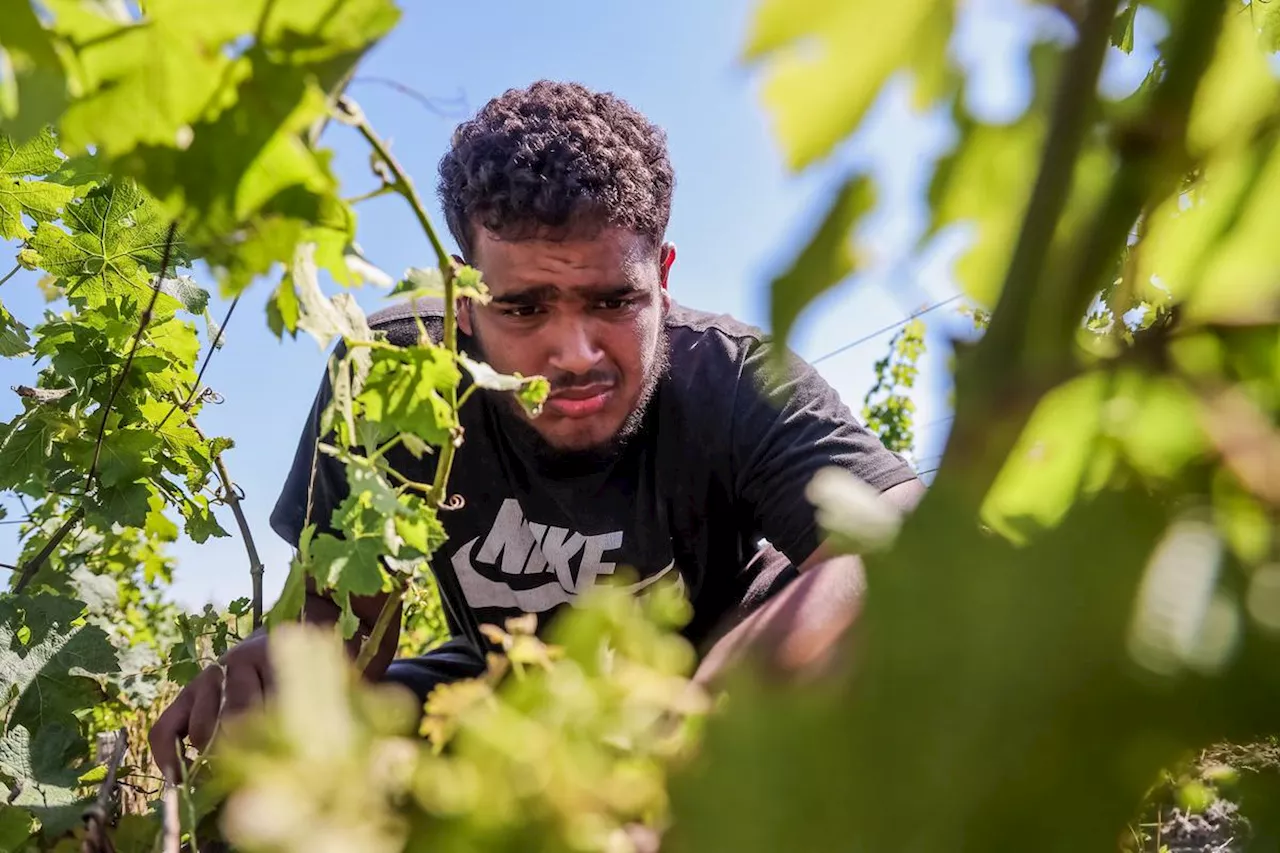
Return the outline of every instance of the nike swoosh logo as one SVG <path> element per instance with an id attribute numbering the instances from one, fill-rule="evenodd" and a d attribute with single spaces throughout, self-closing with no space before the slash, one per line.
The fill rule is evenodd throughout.
<path id="1" fill-rule="evenodd" d="M 456 550 L 451 559 L 451 564 L 469 606 L 473 608 L 500 608 L 515 609 L 531 613 L 541 613 L 577 599 L 577 594 L 565 589 L 554 573 L 548 572 L 546 584 L 526 589 L 515 589 L 484 576 L 474 566 L 470 557 L 480 537 L 475 537 Z M 626 591 L 634 593 L 643 590 L 675 571 L 674 560 L 659 572 L 636 583 L 623 587 Z M 683 586 L 683 576 L 677 576 L 679 585 Z"/>

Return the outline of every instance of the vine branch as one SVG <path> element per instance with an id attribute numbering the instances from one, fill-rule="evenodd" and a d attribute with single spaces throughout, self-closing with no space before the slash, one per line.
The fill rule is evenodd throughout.
<path id="1" fill-rule="evenodd" d="M 22 269 L 21 264 L 18 264 L 0 279 L 0 286 L 6 283 Z"/>
<path id="2" fill-rule="evenodd" d="M 96 477 L 108 419 L 117 396 L 127 378 L 144 333 L 152 318 L 154 309 L 161 289 L 161 285 L 167 273 L 177 226 L 176 221 L 171 221 L 166 238 L 159 273 L 153 285 L 150 300 L 147 307 L 142 314 L 127 357 L 103 407 L 103 411 L 96 438 L 94 452 L 84 488 L 86 495 L 92 487 Z"/>
<path id="3" fill-rule="evenodd" d="M 1063 210 L 1069 198 L 1075 169 L 1087 133 L 1096 96 L 1096 82 L 1101 72 L 1119 0 L 1091 0 L 1080 21 L 1076 41 L 1067 56 L 1058 80 L 1039 168 L 1017 242 L 988 329 L 974 351 L 956 366 L 957 403 L 955 425 L 939 466 L 946 471 L 957 467 L 956 484 L 973 500 L 985 495 L 1042 391 L 1051 386 L 1052 370 L 1045 370 L 1044 359 L 1034 365 L 1027 362 L 1038 342 L 1033 337 L 1033 323 L 1047 258 Z"/>
<path id="4" fill-rule="evenodd" d="M 452 356 L 457 357 L 456 276 L 457 269 L 453 259 L 441 240 L 411 179 L 384 142 L 372 128 L 363 112 L 356 103 L 346 96 L 340 96 L 335 103 L 346 121 L 356 128 L 373 150 L 382 166 L 378 171 L 385 184 L 403 197 L 412 209 L 436 256 L 444 287 L 443 308 L 443 346 Z M 437 581 L 442 593 L 442 599 L 469 640 L 478 649 L 484 648 L 478 625 L 469 609 L 457 580 L 449 571 L 437 574 Z M 427 501 L 435 508 L 444 507 L 446 491 L 455 454 L 461 440 L 460 434 L 455 434 L 443 445 Z M 377 621 L 389 620 L 403 598 L 404 585 L 395 585 Z M 446 398 L 452 412 L 458 411 L 458 392 L 455 384 L 449 388 Z M 359 656 L 364 659 L 367 647 L 377 648 L 370 637 Z"/>
<path id="5" fill-rule="evenodd" d="M 1060 76 L 1040 166 L 1018 239 L 988 331 L 975 355 L 980 376 L 1005 377 L 1029 348 L 1030 323 L 1048 252 L 1062 212 L 1068 200 L 1075 169 L 1084 142 L 1096 90 L 1119 0 L 1092 0 L 1080 24 L 1077 41 Z"/>
<path id="6" fill-rule="evenodd" d="M 230 320 L 240 299 L 241 294 L 237 294 L 233 299 L 213 340 L 208 351 L 205 355 L 189 394 L 184 402 L 176 402 L 156 427 L 156 431 L 159 432 L 178 408 L 189 410 L 200 389 L 202 379 L 211 361 L 213 355 L 217 350 Z"/>
<path id="7" fill-rule="evenodd" d="M 20 575 L 13 589 L 13 595 L 20 594 L 26 587 L 37 571 L 62 542 L 71 530 L 84 516 L 83 506 L 79 506 L 64 522 L 39 552 L 29 560 L 23 564 Z"/>
<path id="8" fill-rule="evenodd" d="M 265 568 L 259 556 L 253 536 L 234 484 L 220 452 L 212 455 L 213 462 L 222 485 L 223 500 L 230 508 L 238 526 L 250 564 L 250 570 L 252 585 L 252 624 L 254 630 L 261 628 L 264 602 L 263 581 Z M 201 441 L 206 441 L 204 434 L 190 416 L 187 420 Z"/>
<path id="9" fill-rule="evenodd" d="M 356 670 L 362 673 L 367 669 L 381 646 L 384 637 L 394 617 L 398 611 L 404 595 L 404 584 L 395 583 L 392 590 L 380 610 L 372 630 L 361 647 L 355 662 Z"/>

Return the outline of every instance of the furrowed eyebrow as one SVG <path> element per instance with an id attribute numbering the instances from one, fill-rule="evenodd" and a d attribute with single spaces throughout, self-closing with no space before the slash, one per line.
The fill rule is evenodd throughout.
<path id="1" fill-rule="evenodd" d="M 502 295 L 494 295 L 491 300 L 491 304 L 514 305 L 530 305 L 548 301 L 556 295 L 557 288 L 549 285 L 544 285 L 530 288 Z"/>
<path id="2" fill-rule="evenodd" d="M 494 295 L 491 300 L 491 304 L 514 306 L 532 305 L 558 300 L 564 293 L 563 289 L 550 285 L 541 285 L 501 295 Z M 617 285 L 591 286 L 571 289 L 574 296 L 590 299 L 607 299 L 624 297 L 643 293 L 645 289 L 634 284 L 626 283 Z"/>
<path id="3" fill-rule="evenodd" d="M 636 285 L 627 283 L 627 284 L 582 289 L 582 294 L 598 299 L 606 299 L 624 297 L 645 292 L 644 288 Z"/>

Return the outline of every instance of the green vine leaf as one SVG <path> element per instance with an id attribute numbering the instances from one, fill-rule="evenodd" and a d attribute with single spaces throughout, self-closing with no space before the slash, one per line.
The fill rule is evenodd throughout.
<path id="1" fill-rule="evenodd" d="M 14 806 L 0 804 L 0 850 L 20 850 L 23 842 L 32 836 L 40 828 L 40 823 L 28 810 Z"/>
<path id="2" fill-rule="evenodd" d="M 755 13 L 745 57 L 752 62 L 771 56 L 763 97 L 774 116 L 775 127 L 792 169 L 800 170 L 826 155 L 836 144 L 855 129 L 889 77 L 905 65 L 914 72 L 922 100 L 928 101 L 949 82 L 951 71 L 946 60 L 946 46 L 952 23 L 952 5 L 938 0 L 913 0 L 887 5 L 870 0 L 809 0 L 797 5 L 785 0 L 764 0 Z"/>
<path id="3" fill-rule="evenodd" d="M 549 382 L 542 376 L 525 377 L 519 374 L 501 374 L 486 363 L 474 360 L 460 353 L 457 361 L 467 370 L 476 386 L 489 390 L 511 392 L 529 415 L 535 417 L 540 414 L 550 389 Z"/>
<path id="4" fill-rule="evenodd" d="M 444 281 L 443 276 L 438 268 L 421 268 L 411 267 L 406 272 L 401 281 L 391 290 L 389 295 L 393 297 L 401 297 L 407 300 L 414 300 L 426 298 L 441 298 L 444 294 Z"/>
<path id="5" fill-rule="evenodd" d="M 110 297 L 128 297 L 143 304 L 149 302 L 152 280 L 159 271 L 165 248 L 168 224 L 160 209 L 131 182 L 123 181 L 95 188 L 81 201 L 69 203 L 64 212 L 64 222 L 71 230 L 70 234 L 50 223 L 40 223 L 30 243 L 40 253 L 42 267 L 67 281 L 67 295 L 85 298 L 90 306 L 104 305 Z M 157 313 L 163 316 L 173 314 L 181 304 L 176 298 L 162 294 L 157 303 Z M 190 262 L 185 249 L 179 239 L 170 251 L 170 269 Z"/>
<path id="6" fill-rule="evenodd" d="M 42 828 L 48 835 L 56 835 L 73 827 L 79 820 L 82 797 L 78 796 L 78 771 L 69 767 L 70 762 L 80 758 L 84 750 L 84 742 L 75 729 L 63 723 L 42 725 L 34 736 L 25 725 L 12 726 L 0 740 L 0 774 L 15 781 L 16 791 L 11 788 L 6 792 L 13 805 L 25 808 L 38 817 Z M 0 783 L 0 792 L 7 787 Z"/>
<path id="7" fill-rule="evenodd" d="M 101 486 L 83 499 L 88 522 L 108 529 L 115 525 L 140 528 L 145 525 L 149 509 L 148 502 L 150 491 L 147 486 L 139 483 L 129 482 L 113 486 Z"/>
<path id="8" fill-rule="evenodd" d="M 267 320 L 269 329 L 279 338 L 287 331 L 292 338 L 296 333 L 300 314 L 298 294 L 291 278 L 286 276 L 277 287 L 267 305 Z"/>
<path id="9" fill-rule="evenodd" d="M 198 315 L 204 313 L 208 307 L 210 296 L 209 292 L 199 286 L 190 276 L 166 277 L 160 284 L 162 292 L 177 299 L 189 313 Z"/>
<path id="10" fill-rule="evenodd" d="M 1113 24 L 1111 39 L 1111 44 L 1127 54 L 1131 54 L 1134 48 L 1134 29 L 1137 11 L 1141 4 L 1139 0 L 1130 0 L 1126 8 L 1118 14 Z"/>
<path id="11" fill-rule="evenodd" d="M 1259 42 L 1263 49 L 1272 53 L 1280 49 L 1280 11 L 1272 0 L 1251 0 L 1249 7 L 1253 26 L 1257 33 Z"/>
<path id="12" fill-rule="evenodd" d="M 0 683 L 15 686 L 18 699 L 8 720 L 9 726 L 24 726 L 37 738 L 42 727 L 63 724 L 74 731 L 77 727 L 75 713 L 93 704 L 102 694 L 94 679 L 118 672 L 117 654 L 102 629 L 83 622 L 84 604 L 73 598 L 39 593 L 0 600 Z M 30 635 L 24 644 L 17 635 L 25 630 Z"/>
<path id="13" fill-rule="evenodd" d="M 46 128 L 38 135 L 24 143 L 18 145 L 8 136 L 0 133 L 0 239 L 24 239 L 32 235 L 23 220 L 24 214 L 38 222 L 52 221 L 62 213 L 63 207 L 72 198 L 73 188 L 57 183 L 28 179 L 56 171 L 63 163 L 56 151 L 56 141 L 50 129 Z"/>
<path id="14" fill-rule="evenodd" d="M 101 451 L 98 478 L 105 487 L 134 482 L 146 474 L 152 463 L 150 454 L 160 443 L 161 439 L 152 432 L 135 429 L 114 430 L 104 438 Z"/>
<path id="15" fill-rule="evenodd" d="M 24 355 L 31 351 L 30 340 L 27 327 L 19 321 L 0 302 L 0 356 L 7 357 L 15 357 Z"/>
<path id="16" fill-rule="evenodd" d="M 42 407 L 27 412 L 4 425 L 0 425 L 0 488 L 16 489 L 28 484 L 41 484 L 47 472 L 47 460 L 53 452 L 55 442 L 66 430 L 76 428 L 63 415 L 55 410 Z"/>
<path id="17" fill-rule="evenodd" d="M 210 507 L 208 499 L 202 495 L 195 495 L 184 504 L 184 515 L 186 519 L 185 531 L 192 540 L 198 544 L 202 544 L 210 538 L 225 538 L 229 536 L 225 529 L 221 527 Z"/>
<path id="18" fill-rule="evenodd" d="M 390 349 L 378 349 L 373 352 L 371 368 L 363 389 L 356 399 L 365 418 L 382 425 L 393 432 L 411 432 L 431 444 L 440 445 L 449 440 L 457 419 L 444 394 L 459 383 L 461 376 L 452 357 L 446 350 L 430 346 Z"/>
<path id="19" fill-rule="evenodd" d="M 181 130 L 208 110 L 227 106 L 229 83 L 249 70 L 223 49 L 231 40 L 258 27 L 265 2 L 203 3 L 197 10 L 182 0 L 148 0 L 145 17 L 139 21 L 120 20 L 95 11 L 93 7 L 52 1 L 56 30 L 75 46 L 78 84 L 85 92 L 67 108 L 60 124 L 68 146 L 78 152 L 92 145 L 117 158 L 144 144 L 176 145 Z M 200 26 L 190 26 L 192 14 L 199 14 Z M 119 115 L 129 115 L 129 122 L 115 120 Z"/>

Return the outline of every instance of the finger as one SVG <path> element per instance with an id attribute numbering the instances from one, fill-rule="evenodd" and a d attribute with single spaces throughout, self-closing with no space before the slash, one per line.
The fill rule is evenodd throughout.
<path id="1" fill-rule="evenodd" d="M 221 667 L 211 665 L 199 678 L 201 688 L 193 698 L 187 735 L 190 742 L 197 750 L 202 751 L 208 746 L 216 729 L 221 705 L 223 673 Z"/>
<path id="2" fill-rule="evenodd" d="M 154 761 L 169 782 L 175 784 L 181 779 L 179 760 L 179 743 L 188 733 L 190 715 L 196 691 L 193 685 L 188 685 L 159 717 L 148 733 L 148 741 Z"/>
<path id="3" fill-rule="evenodd" d="M 225 715 L 233 715 L 252 708 L 261 707 L 264 700 L 264 688 L 259 673 L 259 667 L 249 663 L 242 662 L 230 664 L 227 669 L 223 709 Z"/>

